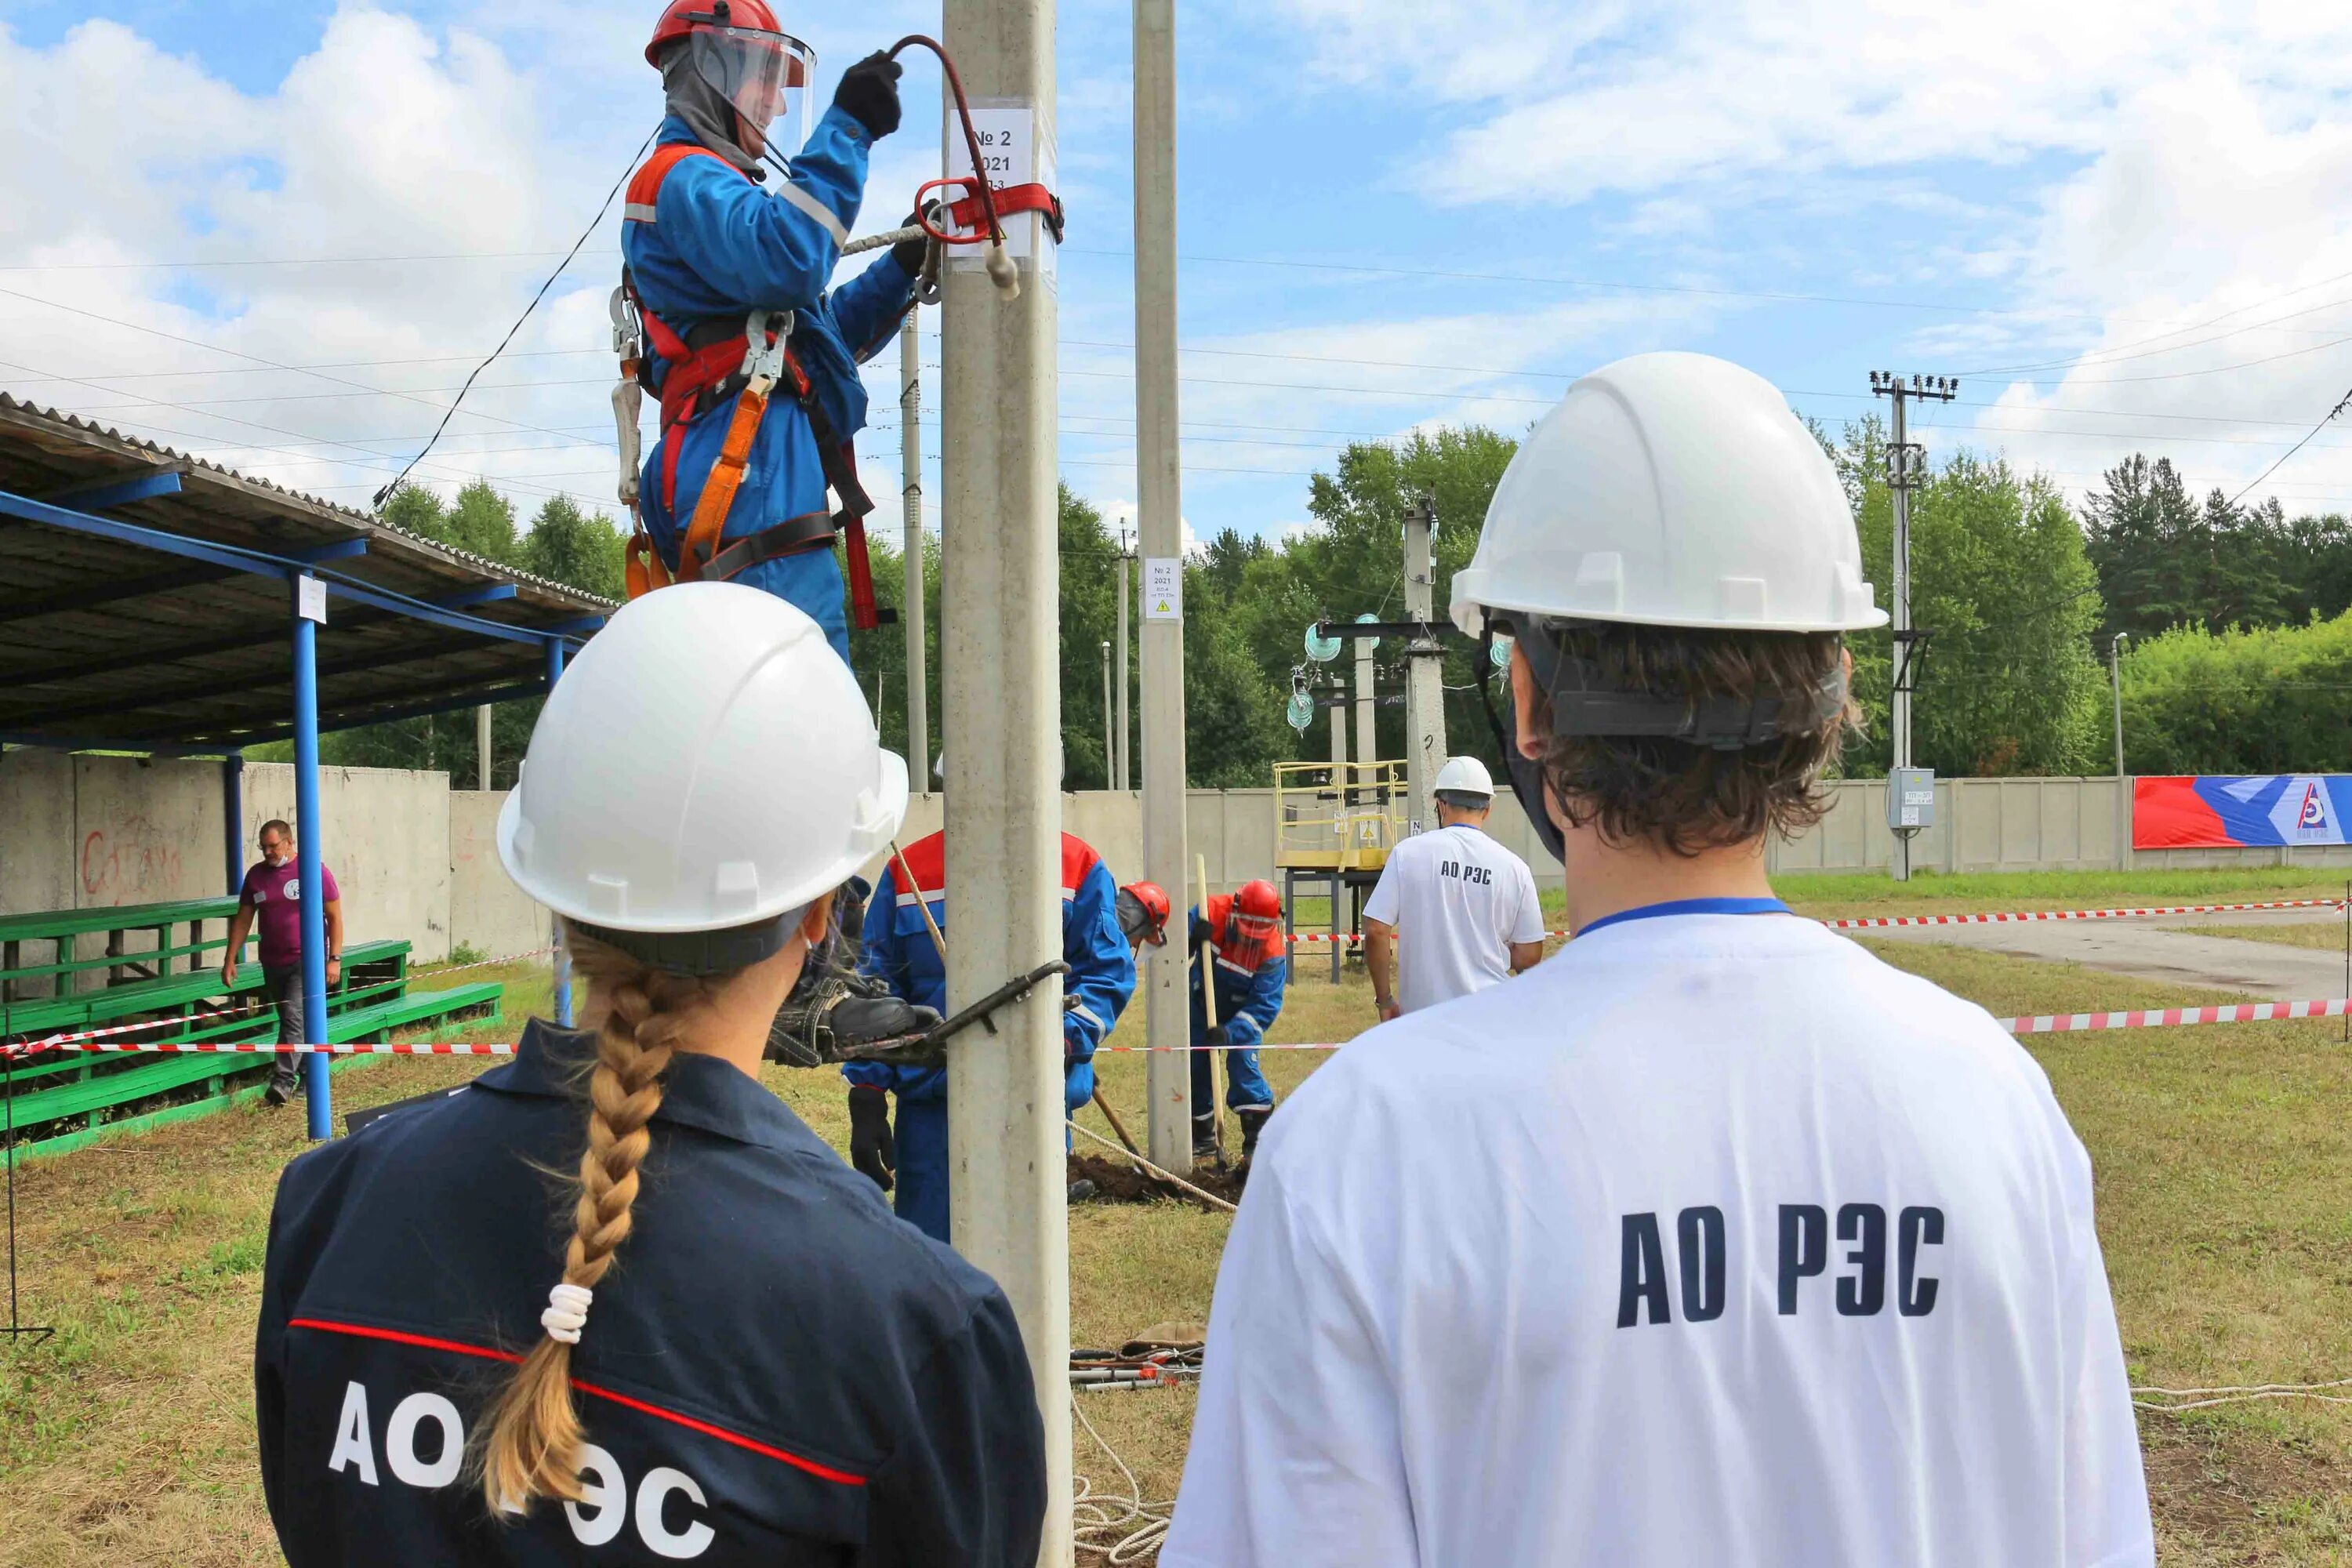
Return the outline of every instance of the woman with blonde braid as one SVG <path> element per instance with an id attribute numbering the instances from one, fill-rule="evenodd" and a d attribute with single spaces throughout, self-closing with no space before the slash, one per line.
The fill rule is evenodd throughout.
<path id="1" fill-rule="evenodd" d="M 855 682 L 813 620 L 781 599 L 742 585 L 696 583 L 641 597 L 592 640 L 549 699 L 499 826 L 501 858 L 520 888 L 558 913 L 588 995 L 577 1035 L 531 1022 L 511 1063 L 299 1158 L 284 1173 L 273 1216 L 257 1349 L 257 1428 L 265 1490 L 289 1564 L 1029 1564 L 1035 1560 L 1045 1493 L 1042 1431 L 1018 1331 L 1003 1296 L 985 1277 L 889 1214 L 885 1199 L 756 1079 L 778 1008 L 829 922 L 835 890 L 889 843 L 906 810 L 905 764 L 881 749 Z"/>

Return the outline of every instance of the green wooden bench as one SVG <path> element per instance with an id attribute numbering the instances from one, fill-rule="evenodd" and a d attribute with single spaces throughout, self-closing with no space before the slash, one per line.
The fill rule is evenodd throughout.
<path id="1" fill-rule="evenodd" d="M 271 1058 L 223 1053 L 121 1057 L 124 1068 L 25 1089 L 25 1080 L 37 1079 L 31 1067 L 16 1071 L 12 1112 L 21 1152 L 27 1157 L 63 1152 L 101 1138 L 205 1115 L 262 1092 Z M 394 1030 L 465 1013 L 483 1012 L 471 1027 L 502 1019 L 502 984 L 484 982 L 444 990 L 392 997 L 331 1016 L 329 1043 L 380 1042 Z M 232 1026 L 217 1026 L 209 1037 L 253 1039 L 257 1034 L 274 1034 L 274 1026 L 256 1030 L 248 1020 L 242 1035 Z M 158 1097 L 179 1094 L 198 1088 L 197 1098 L 141 1110 Z M 331 1066 L 338 1071 L 352 1060 L 378 1058 L 334 1058 Z"/>
<path id="2" fill-rule="evenodd" d="M 205 952 L 225 947 L 226 925 L 238 902 L 234 895 L 197 900 L 0 915 L 0 1000 L 69 988 L 71 976 L 100 969 L 109 970 L 116 982 L 136 973 L 147 978 L 160 977 L 173 958 L 185 958 L 191 970 L 205 966 Z M 103 932 L 108 938 L 104 955 L 84 959 L 75 952 L 79 937 Z M 153 931 L 156 938 L 151 949 L 127 950 L 123 939 L 132 931 Z M 47 943 L 47 962 L 26 962 L 26 945 Z M 222 921 L 222 935 L 208 942 L 203 936 L 203 924 L 211 921 Z M 186 942 L 174 943 L 173 931 L 183 924 L 189 928 Z"/>
<path id="3" fill-rule="evenodd" d="M 169 1014 L 230 995 L 213 967 L 198 972 L 24 1002 L 0 1003 L 0 1038 L 70 1031 L 149 1014 Z M 402 939 L 384 939 L 346 947 L 341 987 L 386 978 L 405 983 L 411 943 Z M 258 994 L 265 981 L 257 964 L 242 966 L 235 994 Z M 340 988 L 331 988 L 330 1007 L 332 1011 Z"/>

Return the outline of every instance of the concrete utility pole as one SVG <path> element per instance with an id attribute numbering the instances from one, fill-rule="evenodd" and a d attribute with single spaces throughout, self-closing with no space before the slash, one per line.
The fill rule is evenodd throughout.
<path id="1" fill-rule="evenodd" d="M 2110 654 L 2111 686 L 2113 704 L 2115 772 L 2119 781 L 2126 776 L 2123 723 L 2120 692 L 2120 655 L 2122 647 L 2128 638 L 2128 633 L 2117 632 L 2111 640 Z"/>
<path id="2" fill-rule="evenodd" d="M 1115 721 L 1113 701 L 1111 645 L 1106 640 L 1101 646 L 1101 668 L 1103 687 L 1103 715 L 1106 775 L 1106 788 L 1117 788 L 1117 780 Z"/>
<path id="3" fill-rule="evenodd" d="M 1017 268 L 1018 295 L 1007 296 L 984 270 L 992 246 L 950 258 L 944 277 L 941 465 L 943 476 L 942 675 L 947 732 L 946 878 L 958 900 L 958 936 L 946 957 L 950 1006 L 961 1006 L 1061 955 L 1061 796 L 1056 498 L 1056 300 L 1048 236 L 1034 213 L 1005 218 L 1007 246 L 992 258 Z M 1033 1370 L 1047 1470 L 1039 1563 L 1061 1568 L 1073 1561 L 1068 1275 L 1061 984 L 1050 978 L 948 1051 L 951 1240 L 958 1251 L 1001 1285 L 1013 1309 Z M 1055 111 L 1055 0 L 944 0 L 943 39 L 1015 183 L 1051 175 Z"/>
<path id="4" fill-rule="evenodd" d="M 1367 770 L 1378 760 L 1375 677 L 1373 653 L 1378 639 L 1367 637 L 1354 639 L 1354 689 L 1356 730 L 1355 749 L 1356 774 L 1367 787 L 1374 782 Z"/>
<path id="5" fill-rule="evenodd" d="M 1344 806 L 1349 757 L 1347 735 L 1348 710 L 1344 700 L 1334 700 L 1329 703 L 1329 715 L 1331 758 L 1334 767 L 1332 781 L 1334 787 L 1341 792 L 1340 802 Z M 1337 694 L 1340 689 L 1334 679 L 1331 689 Z"/>
<path id="6" fill-rule="evenodd" d="M 1117 571 L 1118 605 L 1116 615 L 1116 754 L 1112 763 L 1115 789 L 1125 792 L 1132 788 L 1129 752 L 1131 735 L 1129 702 L 1130 590 L 1127 538 L 1123 530 L 1119 535 Z"/>
<path id="7" fill-rule="evenodd" d="M 1436 776 L 1447 757 L 1443 685 L 1444 647 L 1435 636 L 1411 638 L 1407 646 L 1406 708 L 1409 833 L 1436 825 L 1433 794 Z M 1404 524 L 1405 606 L 1408 619 L 1430 626 L 1433 615 L 1433 538 L 1437 521 L 1433 496 L 1425 495 L 1408 513 Z"/>
<path id="8" fill-rule="evenodd" d="M 910 306 L 900 331 L 902 466 L 902 541 L 905 581 L 902 595 L 902 616 L 905 628 L 908 731 L 907 755 L 910 781 L 917 791 L 929 790 L 927 645 L 925 605 L 926 546 L 921 484 L 919 309 Z"/>
<path id="9" fill-rule="evenodd" d="M 1139 523 L 1144 595 L 1141 637 L 1144 869 L 1147 877 L 1171 894 L 1176 922 L 1183 922 L 1191 868 L 1187 843 L 1178 362 L 1174 0 L 1133 0 L 1134 223 Z M 1192 1171 L 1188 939 L 1146 949 L 1142 986 L 1148 1000 L 1149 1155 L 1153 1162 L 1180 1175 Z"/>
<path id="10" fill-rule="evenodd" d="M 1894 768 L 1912 767 L 1911 730 L 1912 694 L 1916 686 L 1919 638 L 1913 635 L 1911 606 L 1909 495 L 1924 479 L 1924 447 L 1907 440 L 1906 402 L 1924 399 L 1949 402 L 1956 396 L 1958 382 L 1949 377 L 1911 375 L 1908 384 L 1893 373 L 1873 372 L 1870 377 L 1873 394 L 1892 398 L 1892 437 L 1887 453 L 1886 477 L 1892 502 L 1893 533 L 1891 733 Z M 1907 833 L 1895 862 L 1895 879 L 1909 879 Z"/>
<path id="11" fill-rule="evenodd" d="M 490 705 L 483 704 L 476 708 L 476 721 L 478 753 L 477 788 L 487 793 L 491 789 L 492 760 L 492 716 Z"/>

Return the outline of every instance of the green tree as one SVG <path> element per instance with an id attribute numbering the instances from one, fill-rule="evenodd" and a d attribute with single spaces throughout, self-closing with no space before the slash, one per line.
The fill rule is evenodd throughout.
<path id="1" fill-rule="evenodd" d="M 517 563 L 526 571 L 603 598 L 617 601 L 625 597 L 625 536 L 604 512 L 585 513 L 567 496 L 555 496 L 545 501 L 519 548 Z"/>
<path id="2" fill-rule="evenodd" d="M 2305 626 L 2233 629 L 2173 628 L 2129 648 L 2122 666 L 2126 763 L 2135 773 L 2342 772 L 2352 768 L 2352 621 L 2349 614 Z"/>
<path id="3" fill-rule="evenodd" d="M 453 547 L 501 563 L 517 564 L 520 554 L 513 504 L 485 479 L 477 479 L 462 488 L 446 515 L 446 542 Z"/>
<path id="4" fill-rule="evenodd" d="M 2103 608 L 2083 531 L 2046 476 L 2021 478 L 2004 461 L 1960 451 L 1914 491 L 1911 512 L 1913 623 L 1934 635 L 1921 665 L 1913 710 L 1913 747 L 1916 761 L 1943 773 L 1977 776 L 2078 772 L 2095 764 L 2103 707 L 2101 672 L 2090 641 Z M 1884 436 L 1873 419 L 1849 429 L 1838 466 L 1859 506 L 1858 522 L 1866 569 L 1884 607 L 1891 601 L 1893 510 L 1884 479 Z M 1891 637 L 1883 631 L 1854 637 L 1855 691 L 1868 716 L 1869 734 L 1848 750 L 1846 769 L 1855 774 L 1880 774 L 1889 763 Z"/>

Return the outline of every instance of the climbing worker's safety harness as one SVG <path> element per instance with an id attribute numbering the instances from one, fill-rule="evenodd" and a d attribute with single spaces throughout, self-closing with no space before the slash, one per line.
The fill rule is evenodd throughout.
<path id="1" fill-rule="evenodd" d="M 676 582 L 728 580 L 766 560 L 831 547 L 837 534 L 845 538 L 852 625 L 872 630 L 883 620 L 875 597 L 864 520 L 875 506 L 859 479 L 852 441 L 836 430 L 793 347 L 794 318 L 791 310 L 752 310 L 738 330 L 730 321 L 697 323 L 681 335 L 645 307 L 625 268 L 610 304 L 620 379 L 612 398 L 619 437 L 619 498 L 633 518 L 625 561 L 626 592 L 631 599 Z M 916 225 L 844 245 L 844 257 L 922 237 L 931 241 L 918 297 L 935 303 L 940 247 L 987 244 L 990 277 L 1008 294 L 1018 293 L 1018 274 L 1003 248 L 1003 216 L 1036 212 L 1057 244 L 1065 232 L 1059 199 L 1041 183 L 994 190 L 977 174 L 929 181 L 918 192 Z M 771 398 L 781 386 L 809 419 L 825 479 L 840 509 L 792 518 L 732 541 L 723 540 L 725 526 Z M 675 517 L 677 468 L 686 426 L 731 397 L 735 403 L 720 449 L 679 540 L 675 568 L 665 560 L 644 526 L 639 508 L 641 451 L 637 422 L 646 391 L 659 403 L 662 500 Z M 725 158 L 694 142 L 661 145 L 627 183 L 623 221 L 654 225 L 661 183 L 687 157 Z M 918 34 L 899 40 L 889 55 L 919 43 L 940 57 L 975 170 L 986 168 L 958 73 L 940 45 Z M 783 195 L 803 205 L 810 200 L 788 184 Z"/>

